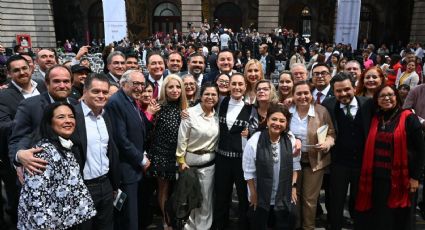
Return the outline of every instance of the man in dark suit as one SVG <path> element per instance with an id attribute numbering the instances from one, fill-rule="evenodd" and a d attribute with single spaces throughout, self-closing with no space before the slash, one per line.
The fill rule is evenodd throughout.
<path id="1" fill-rule="evenodd" d="M 266 44 L 261 44 L 259 48 L 260 57 L 258 59 L 261 63 L 263 67 L 264 76 L 266 79 L 270 79 L 271 73 L 273 73 L 275 70 L 275 58 L 268 53 L 268 45 Z"/>
<path id="2" fill-rule="evenodd" d="M 189 57 L 188 64 L 188 72 L 187 72 L 182 75 L 189 74 L 193 75 L 198 86 L 198 89 L 200 89 L 202 85 L 208 81 L 212 81 L 214 79 L 209 79 L 209 75 L 208 74 L 204 74 L 205 66 L 205 60 L 204 56 L 198 53 L 195 53 Z"/>
<path id="3" fill-rule="evenodd" d="M 354 81 L 352 81 L 351 75 L 347 73 L 338 73 L 332 78 L 331 83 L 335 96 L 324 100 L 321 104 L 326 107 L 330 114 L 336 131 L 336 138 L 335 145 L 331 148 L 331 152 L 330 185 L 330 192 L 332 196 L 330 200 L 331 206 L 330 214 L 331 218 L 331 229 L 341 229 L 343 220 L 343 211 L 349 184 L 350 186 L 350 197 L 349 208 L 351 216 L 354 220 L 356 230 L 356 213 L 354 210 L 354 203 L 357 193 L 363 152 L 366 139 L 368 135 L 371 119 L 373 115 L 373 103 L 371 99 L 363 97 L 354 97 Z"/>
<path id="4" fill-rule="evenodd" d="M 126 67 L 125 62 L 126 58 L 124 54 L 122 52 L 118 51 L 114 51 L 109 54 L 107 58 L 107 67 L 109 71 L 107 75 L 108 78 L 111 84 L 115 85 L 119 88 L 119 81 L 121 77 L 126 70 Z"/>
<path id="5" fill-rule="evenodd" d="M 217 56 L 217 60 L 216 61 L 218 69 L 217 71 L 211 70 L 209 74 L 208 72 L 208 78 L 204 81 L 207 82 L 211 82 L 215 81 L 215 79 L 219 74 L 224 73 L 228 74 L 230 77 L 233 73 L 234 61 L 233 51 L 226 49 L 224 50 L 220 50 Z"/>
<path id="6" fill-rule="evenodd" d="M 216 72 L 218 71 L 217 60 L 217 56 L 219 52 L 219 50 L 218 46 L 213 46 L 211 49 L 211 53 L 208 58 L 208 62 L 210 67 L 210 72 Z"/>
<path id="7" fill-rule="evenodd" d="M 128 70 L 121 78 L 122 88 L 110 98 L 106 106 L 106 111 L 110 117 L 113 117 L 112 122 L 114 130 L 114 138 L 119 152 L 120 164 L 121 182 L 120 189 L 128 196 L 121 210 L 115 217 L 115 225 L 117 229 L 138 230 L 138 219 L 140 212 L 138 209 L 138 186 L 141 179 L 143 170 L 146 170 L 150 163 L 148 159 L 144 156 L 144 146 L 147 132 L 146 125 L 147 120 L 143 112 L 142 114 L 138 107 L 138 101 L 142 93 L 145 83 L 145 78 L 141 72 L 132 70 Z"/>
<path id="8" fill-rule="evenodd" d="M 71 73 L 69 69 L 61 65 L 54 65 L 46 72 L 45 81 L 47 88 L 47 92 L 41 94 L 22 101 L 19 105 L 13 121 L 13 127 L 10 139 L 9 140 L 9 157 L 11 162 L 19 163 L 18 166 L 22 165 L 30 173 L 41 173 L 45 168 L 46 161 L 33 156 L 34 153 L 41 151 L 41 148 L 33 149 L 35 148 L 29 149 L 32 143 L 31 134 L 38 128 L 41 121 L 44 109 L 48 105 L 56 101 L 62 101 L 67 100 L 69 103 L 74 105 L 78 103 L 77 101 L 69 97 L 71 91 L 72 81 Z"/>
<path id="9" fill-rule="evenodd" d="M 20 55 L 14 55 L 9 58 L 6 63 L 7 73 L 11 80 L 7 88 L 0 91 L 0 174 L 0 179 L 4 182 L 8 206 L 6 209 L 11 216 L 12 222 L 16 223 L 17 206 L 19 194 L 16 182 L 16 173 L 10 162 L 8 155 L 8 139 L 12 130 L 13 120 L 15 116 L 19 103 L 26 98 L 38 95 L 46 90 L 43 82 L 31 80 L 31 68 L 27 60 Z M 3 211 L 0 212 L 0 223 L 4 222 L 3 215 Z M 0 210 L 3 210 L 3 199 L 0 199 Z"/>
<path id="10" fill-rule="evenodd" d="M 79 141 L 81 145 L 81 160 L 80 165 L 81 173 L 93 200 L 97 212 L 96 216 L 83 224 L 81 228 L 85 230 L 98 229 L 113 229 L 113 192 L 117 192 L 119 184 L 119 163 L 118 154 L 114 140 L 113 135 L 111 119 L 104 111 L 104 107 L 107 101 L 110 84 L 108 78 L 102 74 L 95 74 L 85 79 L 82 101 L 75 107 L 76 113 L 76 130 L 72 138 Z"/>
<path id="11" fill-rule="evenodd" d="M 165 62 L 163 57 L 158 53 L 151 53 L 147 58 L 147 67 L 149 74 L 149 75 L 147 79 L 148 80 L 154 85 L 153 98 L 156 99 L 158 98 L 160 94 L 161 86 L 165 77 L 164 73 L 165 69 Z"/>
<path id="12" fill-rule="evenodd" d="M 324 100 L 329 97 L 334 96 L 334 94 L 330 84 L 331 79 L 331 75 L 329 67 L 324 63 L 318 63 L 313 67 L 312 74 L 312 81 L 314 89 L 313 89 L 312 93 L 314 101 L 319 104 Z"/>
<path id="13" fill-rule="evenodd" d="M 167 66 L 168 69 L 164 71 L 164 76 L 168 76 L 170 74 L 177 74 L 178 76 L 182 76 L 182 74 L 181 70 L 183 66 L 183 57 L 179 52 L 173 51 L 168 55 Z"/>
<path id="14" fill-rule="evenodd" d="M 52 51 L 48 49 L 42 49 L 37 53 L 36 60 L 37 65 L 38 63 L 39 69 L 33 73 L 32 78 L 34 80 L 44 81 L 45 80 L 45 76 L 48 69 L 57 64 L 56 59 L 55 53 Z"/>

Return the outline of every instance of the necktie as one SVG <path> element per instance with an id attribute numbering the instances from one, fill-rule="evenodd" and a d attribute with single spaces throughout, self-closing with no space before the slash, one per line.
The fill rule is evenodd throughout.
<path id="1" fill-rule="evenodd" d="M 157 81 L 155 81 L 154 84 L 153 98 L 156 99 L 158 98 L 158 86 L 159 86 Z"/>
<path id="2" fill-rule="evenodd" d="M 346 107 L 346 115 L 349 119 L 353 120 L 354 118 L 350 110 L 351 106 L 352 105 L 346 105 L 345 109 Z"/>
<path id="3" fill-rule="evenodd" d="M 323 95 L 320 91 L 319 92 L 318 91 L 316 95 L 317 99 L 316 97 L 316 102 L 317 104 L 321 104 L 321 98 Z"/>

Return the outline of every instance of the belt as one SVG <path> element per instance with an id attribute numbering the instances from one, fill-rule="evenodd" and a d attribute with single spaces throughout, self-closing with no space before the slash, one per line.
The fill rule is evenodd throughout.
<path id="1" fill-rule="evenodd" d="M 108 177 L 106 173 L 105 175 L 103 175 L 99 177 L 93 179 L 85 180 L 84 181 L 85 184 L 92 184 L 101 183 L 108 179 Z"/>
<path id="2" fill-rule="evenodd" d="M 211 161 L 201 165 L 195 166 L 188 166 L 191 167 L 198 168 L 198 169 L 207 167 L 211 166 L 215 164 L 215 160 L 213 160 Z"/>
<path id="3" fill-rule="evenodd" d="M 188 152 L 196 155 L 202 155 L 207 154 L 214 153 L 214 151 L 198 150 L 200 151 L 190 152 Z"/>

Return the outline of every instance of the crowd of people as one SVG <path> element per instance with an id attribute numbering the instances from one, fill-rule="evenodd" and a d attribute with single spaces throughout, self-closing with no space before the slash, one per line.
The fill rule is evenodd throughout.
<path id="1" fill-rule="evenodd" d="M 425 215 L 425 203 L 417 203 L 419 183 L 422 178 L 425 155 L 424 129 L 425 125 L 425 92 L 422 49 L 419 43 L 411 44 L 399 54 L 391 54 L 384 44 L 378 49 L 364 40 L 356 54 L 348 45 L 323 45 L 305 40 L 292 30 L 280 29 L 262 37 L 252 28 L 235 33 L 218 25 L 210 27 L 206 21 L 197 34 L 193 27 L 185 39 L 176 31 L 171 35 L 157 33 L 151 41 L 135 45 L 126 40 L 104 47 L 104 71 L 93 72 L 88 58 L 91 46 L 81 46 L 72 59 L 60 64 L 56 50 L 40 49 L 35 55 L 16 48 L 12 55 L 3 55 L 5 49 L 0 45 L 0 60 L 7 66 L 0 92 L 0 126 L 1 176 L 6 192 L 6 202 L 1 201 L 12 223 L 20 229 L 145 229 L 152 227 L 154 215 L 161 215 L 163 229 L 228 229 L 232 193 L 235 187 L 238 202 L 237 229 L 315 229 L 317 218 L 324 211 L 319 203 L 320 190 L 325 189 L 326 228 L 338 230 L 351 221 L 353 229 L 415 229 L 415 212 L 418 204 Z M 287 65 L 275 76 L 277 60 L 285 60 Z M 347 198 L 350 220 L 343 216 Z M 277 85 L 271 80 L 277 76 Z"/>

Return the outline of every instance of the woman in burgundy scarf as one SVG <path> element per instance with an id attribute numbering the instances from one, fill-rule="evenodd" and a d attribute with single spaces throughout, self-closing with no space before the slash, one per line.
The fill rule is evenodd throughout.
<path id="1" fill-rule="evenodd" d="M 359 223 L 360 229 L 387 230 L 396 230 L 411 229 L 415 225 L 414 216 L 411 209 L 415 207 L 414 197 L 417 191 L 419 185 L 418 181 L 424 164 L 424 155 L 425 149 L 424 138 L 421 129 L 421 125 L 416 115 L 409 110 L 403 110 L 401 107 L 401 100 L 396 89 L 389 86 L 383 86 L 376 91 L 373 98 L 378 109 L 377 113 L 372 120 L 370 129 L 364 152 L 358 193 L 356 203 L 356 210 L 359 211 Z"/>

